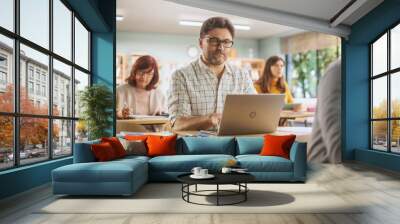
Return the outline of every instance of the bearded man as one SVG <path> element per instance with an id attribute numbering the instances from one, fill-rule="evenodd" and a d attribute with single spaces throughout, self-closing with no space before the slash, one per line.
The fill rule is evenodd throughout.
<path id="1" fill-rule="evenodd" d="M 183 68 L 176 70 L 172 76 L 170 90 L 168 98 L 168 109 L 173 130 L 179 131 L 184 130 L 203 130 L 216 129 L 219 124 L 225 100 L 226 94 L 255 94 L 256 92 L 249 73 L 244 71 L 233 65 L 227 63 L 228 56 L 233 45 L 234 31 L 234 27 L 228 19 L 220 17 L 213 17 L 208 19 L 203 23 L 200 31 L 199 46 L 203 52 L 199 58 Z"/>

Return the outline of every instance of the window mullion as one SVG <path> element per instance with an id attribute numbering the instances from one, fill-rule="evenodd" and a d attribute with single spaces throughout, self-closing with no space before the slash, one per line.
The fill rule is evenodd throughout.
<path id="1" fill-rule="evenodd" d="M 390 118 L 392 117 L 391 108 L 391 74 L 387 74 L 387 88 L 388 90 L 387 95 L 388 99 L 387 102 L 388 118 Z M 387 33 L 387 56 L 387 71 L 390 71 L 390 47 L 391 49 L 390 40 L 390 34 L 391 36 L 390 29 L 389 30 Z M 391 142 L 392 144 L 391 135 L 391 131 L 392 125 L 391 127 L 392 120 L 388 121 L 388 129 L 387 127 L 388 135 L 388 152 L 391 152 Z"/>
<path id="2" fill-rule="evenodd" d="M 73 10 L 71 16 L 72 29 L 71 36 L 72 34 L 71 43 L 72 48 L 71 50 L 72 62 L 73 66 L 71 68 L 71 90 L 72 92 L 71 97 L 72 99 L 71 104 L 72 102 L 71 109 L 71 117 L 75 118 L 75 19 L 74 21 L 75 16 L 75 12 Z M 75 130 L 76 122 L 77 121 L 73 120 L 71 126 L 72 126 L 71 141 L 71 145 L 72 155 L 74 154 L 75 136 Z"/>
<path id="3" fill-rule="evenodd" d="M 369 119 L 370 117 L 369 130 L 370 134 L 369 135 L 370 139 L 369 143 L 370 145 L 370 149 L 373 149 L 373 143 L 374 139 L 373 132 L 373 120 L 372 122 L 373 116 L 373 78 L 372 80 L 373 72 L 373 45 L 370 45 L 370 55 L 369 59 L 370 63 L 369 69 L 370 67 L 369 76 L 369 83 L 370 87 L 369 96 Z"/>
<path id="4" fill-rule="evenodd" d="M 19 106 L 20 96 L 20 42 L 18 38 L 14 38 L 14 65 L 13 69 L 14 73 L 14 113 L 19 115 L 20 109 L 20 104 Z M 19 151 L 20 147 L 19 148 L 20 142 L 20 118 L 14 115 L 14 136 L 13 134 L 14 142 L 14 166 L 19 166 L 20 162 L 20 155 Z M 19 35 L 20 29 L 20 0 L 14 0 L 14 29 L 17 35 Z"/>
<path id="5" fill-rule="evenodd" d="M 50 118 L 49 116 L 48 123 L 48 145 L 49 159 L 53 159 L 53 118 L 52 120 L 53 112 L 53 94 L 51 94 L 53 89 L 53 59 L 52 55 L 49 55 L 49 61 L 48 82 L 48 95 L 49 101 L 48 99 L 49 107 L 48 111 Z M 53 52 L 53 0 L 49 0 L 49 48 L 50 52 Z"/>

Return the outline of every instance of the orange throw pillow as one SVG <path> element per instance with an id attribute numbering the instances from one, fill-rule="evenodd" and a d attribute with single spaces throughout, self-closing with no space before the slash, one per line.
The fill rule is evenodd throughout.
<path id="1" fill-rule="evenodd" d="M 97 161 L 103 162 L 104 161 L 109 161 L 117 158 L 117 157 L 113 148 L 111 144 L 107 142 L 103 142 L 98 144 L 93 144 L 91 145 L 91 149 Z"/>
<path id="2" fill-rule="evenodd" d="M 125 135 L 125 139 L 131 141 L 146 141 L 146 140 L 148 136 L 146 135 Z"/>
<path id="3" fill-rule="evenodd" d="M 114 151 L 117 158 L 125 157 L 126 155 L 126 151 L 121 143 L 117 137 L 103 137 L 101 140 L 101 142 L 109 142 L 112 147 Z"/>
<path id="4" fill-rule="evenodd" d="M 148 156 L 155 157 L 153 156 L 170 155 L 175 155 L 176 153 L 176 143 L 177 135 L 169 136 L 161 136 L 149 135 L 147 138 Z"/>
<path id="5" fill-rule="evenodd" d="M 260 153 L 260 155 L 265 156 L 278 156 L 283 157 L 287 159 L 290 159 L 290 150 L 293 143 L 295 141 L 296 135 L 285 135 L 281 136 L 275 135 L 265 135 L 264 138 L 264 144 L 262 149 Z"/>

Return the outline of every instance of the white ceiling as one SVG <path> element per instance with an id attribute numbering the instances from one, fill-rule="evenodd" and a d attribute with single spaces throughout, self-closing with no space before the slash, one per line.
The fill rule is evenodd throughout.
<path id="1" fill-rule="evenodd" d="M 188 20 L 203 21 L 208 18 L 214 16 L 224 16 L 229 18 L 234 24 L 247 25 L 251 26 L 251 31 L 237 31 L 237 36 L 245 38 L 261 38 L 273 36 L 282 36 L 305 31 L 303 30 L 321 32 L 346 37 L 351 33 L 350 26 L 382 2 L 384 0 L 357 0 L 348 10 L 349 14 L 343 13 L 344 19 L 336 26 L 330 25 L 330 20 L 343 8 L 352 0 L 117 0 L 117 14 L 125 16 L 125 20 L 117 23 L 117 31 L 145 32 L 151 32 L 175 34 L 179 34 L 198 35 L 200 27 L 187 27 L 178 25 L 179 20 Z M 353 7 L 354 10 L 349 10 Z"/>
<path id="2" fill-rule="evenodd" d="M 258 7 L 273 9 L 287 12 L 308 17 L 326 20 L 330 20 L 333 16 L 349 3 L 351 0 L 297 0 L 267 0 L 269 1 L 261 0 L 249 0 L 245 1 L 241 0 L 225 0 L 228 2 L 232 2 L 241 3 L 245 2 L 246 5 L 250 5 Z"/>
<path id="3" fill-rule="evenodd" d="M 225 0 L 223 1 L 237 3 L 270 9 L 274 9 L 280 11 L 295 14 L 312 18 L 321 19 L 327 21 L 331 19 L 343 8 L 352 0 L 289 0 L 234 0 Z M 364 15 L 383 1 L 384 0 L 366 0 L 364 5 L 352 15 L 345 20 L 342 24 L 351 25 Z"/>
<path id="4" fill-rule="evenodd" d="M 132 32 L 145 32 L 170 34 L 199 35 L 200 27 L 194 27 L 182 26 L 178 24 L 180 20 L 184 20 L 203 21 L 210 17 L 217 16 L 223 16 L 229 18 L 234 24 L 247 25 L 251 27 L 251 31 L 236 31 L 236 36 L 243 38 L 263 38 L 273 36 L 284 36 L 296 33 L 303 32 L 303 30 L 286 26 L 240 17 L 182 5 L 162 0 L 117 0 L 117 15 L 123 15 L 125 20 L 117 22 L 117 31 Z"/>
<path id="5" fill-rule="evenodd" d="M 269 22 L 286 26 L 290 26 L 305 30 L 325 33 L 339 36 L 347 38 L 351 31 L 351 27 L 349 26 L 380 4 L 384 0 L 359 0 L 351 1 L 350 7 L 345 7 L 349 1 L 341 0 L 264 0 L 176 0 L 164 0 L 184 5 L 234 15 L 239 15 L 244 17 L 261 21 Z M 331 23 L 332 19 L 342 8 L 347 8 L 340 16 Z"/>

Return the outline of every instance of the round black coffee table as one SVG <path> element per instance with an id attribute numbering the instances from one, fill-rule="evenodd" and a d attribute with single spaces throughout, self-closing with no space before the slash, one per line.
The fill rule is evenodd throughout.
<path id="1" fill-rule="evenodd" d="M 217 205 L 217 206 L 238 204 L 247 200 L 247 193 L 249 190 L 246 184 L 255 180 L 255 178 L 253 175 L 246 173 L 231 173 L 225 174 L 219 173 L 213 174 L 215 177 L 211 179 L 194 179 L 190 177 L 191 173 L 188 174 L 183 174 L 178 176 L 176 179 L 182 183 L 182 189 L 181 187 L 182 195 L 182 199 L 187 202 L 190 203 L 202 205 Z M 216 204 L 207 204 L 197 203 L 190 200 L 190 196 L 216 197 Z M 221 197 L 229 197 L 232 196 L 241 196 L 239 200 L 229 203 L 220 203 Z M 216 190 L 198 190 L 196 185 L 216 185 Z M 220 189 L 220 185 L 234 185 L 238 186 L 237 190 L 228 190 Z M 190 186 L 194 186 L 192 185 L 196 186 L 194 191 L 190 191 Z M 206 194 L 204 193 L 215 192 L 215 194 Z"/>

